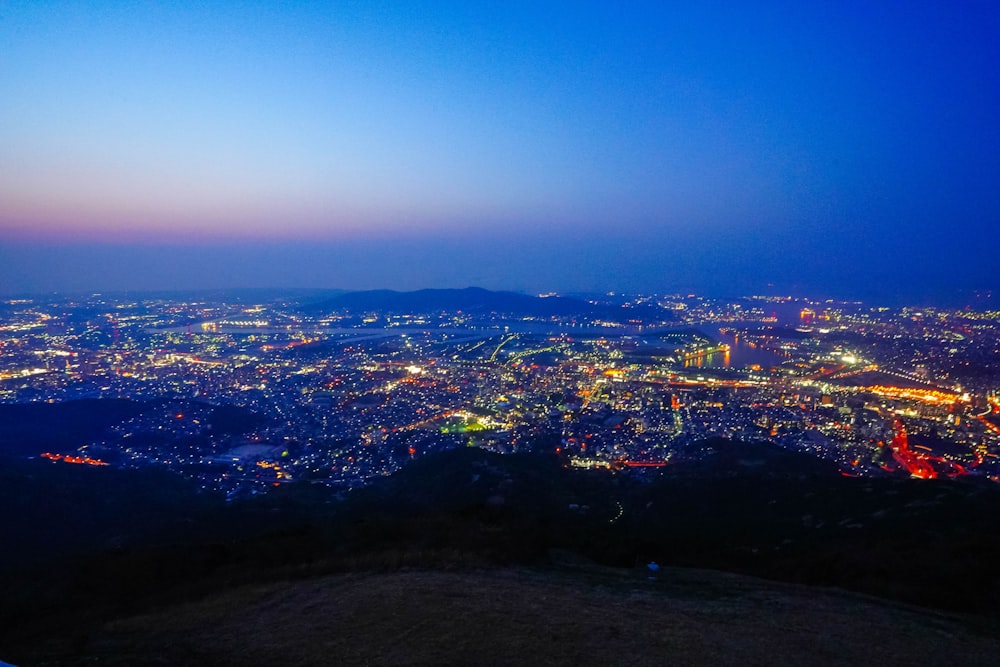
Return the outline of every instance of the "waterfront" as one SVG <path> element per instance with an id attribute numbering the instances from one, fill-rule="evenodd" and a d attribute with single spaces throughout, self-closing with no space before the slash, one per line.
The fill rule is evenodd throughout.
<path id="1" fill-rule="evenodd" d="M 741 370 L 750 367 L 758 367 L 766 369 L 780 365 L 785 359 L 782 355 L 743 339 L 729 328 L 712 328 L 701 329 L 705 336 L 718 343 L 718 347 L 685 363 L 685 367 L 706 368 L 723 368 Z"/>

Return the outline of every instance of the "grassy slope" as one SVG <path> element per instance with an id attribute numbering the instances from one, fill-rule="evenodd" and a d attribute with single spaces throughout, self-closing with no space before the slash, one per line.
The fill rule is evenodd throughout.
<path id="1" fill-rule="evenodd" d="M 4 525 L 15 539 L 0 576 L 0 659 L 27 665 L 53 658 L 97 654 L 103 663 L 132 664 L 175 644 L 167 664 L 276 661 L 275 654 L 313 663 L 323 651 L 343 651 L 335 661 L 406 662 L 407 655 L 432 664 L 443 650 L 485 642 L 487 654 L 454 654 L 460 663 L 495 657 L 509 663 L 535 656 L 558 663 L 562 655 L 592 657 L 598 662 L 626 662 L 605 651 L 711 658 L 710 637 L 720 637 L 722 650 L 796 662 L 809 650 L 830 662 L 844 656 L 894 662 L 892 655 L 941 662 L 956 651 L 969 663 L 996 648 L 995 638 L 975 638 L 955 617 L 844 594 L 722 574 L 673 569 L 653 584 L 629 567 L 649 561 L 733 571 L 802 583 L 835 585 L 922 604 L 980 613 L 975 622 L 998 627 L 994 568 L 1000 551 L 998 493 L 994 485 L 853 479 L 809 474 L 770 450 L 733 445 L 734 461 L 645 481 L 564 469 L 554 457 L 502 456 L 468 448 L 420 459 L 393 477 L 335 503 L 325 488 L 295 484 L 251 503 L 226 506 L 153 474 L 35 462 L 3 469 Z M 555 549 L 623 568 L 619 570 L 541 571 Z M 308 592 L 315 588 L 355 605 L 343 608 Z M 647 629 L 682 628 L 673 644 Z M 520 654 L 502 652 L 512 636 L 524 644 Z M 48 531 L 63 535 L 76 526 L 76 539 L 57 543 Z M 420 633 L 408 629 L 425 615 L 427 625 Z M 754 456 L 767 457 L 767 465 L 743 465 Z M 120 621 L 146 612 L 151 620 Z"/>
<path id="2" fill-rule="evenodd" d="M 929 664 L 993 662 L 1000 649 L 1000 637 L 960 616 L 928 611 L 841 592 L 790 585 L 710 571 L 666 567 L 651 581 L 645 571 L 579 567 L 544 570 L 520 568 L 453 571 L 405 571 L 351 574 L 239 588 L 195 602 L 109 623 L 67 662 L 118 665 L 189 664 L 242 665 L 413 664 L 773 664 Z M 33 659 L 50 660 L 58 656 L 34 655 Z"/>

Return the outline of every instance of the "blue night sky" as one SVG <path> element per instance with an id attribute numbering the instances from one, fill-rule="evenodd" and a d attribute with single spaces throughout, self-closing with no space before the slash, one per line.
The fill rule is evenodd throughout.
<path id="1" fill-rule="evenodd" d="M 996 235 L 1000 219 L 1000 14 L 994 2 L 811 2 L 503 3 L 36 2 L 0 0 L 0 292 L 262 286 L 408 289 L 475 285 L 530 291 L 696 291 L 734 295 L 767 291 L 839 296 L 936 298 L 975 288 L 1000 288 Z"/>

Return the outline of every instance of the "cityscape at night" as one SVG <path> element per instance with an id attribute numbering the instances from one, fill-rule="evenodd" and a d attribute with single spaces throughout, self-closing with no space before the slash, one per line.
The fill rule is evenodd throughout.
<path id="1" fill-rule="evenodd" d="M 266 290 L 157 294 L 91 294 L 7 299 L 0 319 L 0 424 L 9 488 L 22 490 L 7 523 L 23 542 L 6 559 L 36 607 L 33 559 L 40 559 L 44 577 L 64 553 L 82 561 L 82 576 L 114 581 L 137 566 L 147 588 L 206 567 L 193 581 L 241 576 L 263 581 L 288 574 L 289 564 L 339 572 L 345 555 L 382 564 L 381 549 L 404 550 L 393 558 L 432 577 L 457 567 L 455 549 L 481 566 L 496 559 L 544 566 L 543 582 L 565 575 L 564 552 L 630 572 L 647 570 L 655 583 L 662 565 L 705 567 L 859 590 L 926 605 L 990 614 L 995 597 L 985 581 L 998 535 L 990 528 L 1000 491 L 1000 311 L 892 306 L 769 295 L 717 300 L 696 295 L 533 295 L 468 288 L 409 292 Z M 87 653 L 116 656 L 127 644 L 88 644 Z M 220 654 L 196 641 L 193 649 L 214 663 Z M 156 558 L 155 575 L 129 558 Z M 526 572 L 502 570 L 520 587 Z M 605 610 L 619 597 L 591 602 Z M 427 539 L 450 549 L 427 551 Z M 63 655 L 34 648 L 25 655 Z M 312 539 L 300 543 L 303 520 Z M 883 574 L 858 576 L 857 566 Z M 898 617 L 884 631 L 896 637 Z M 278 545 L 260 551 L 259 538 Z"/>
<path id="2" fill-rule="evenodd" d="M 0 529 L 0 665 L 997 664 L 1000 656 L 1000 313 L 1000 10 L 991 1 L 937 2 L 561 2 L 142 2 L 0 1 Z"/>
<path id="3" fill-rule="evenodd" d="M 9 405 L 107 399 L 129 400 L 135 407 L 98 437 L 57 452 L 25 452 L 58 461 L 125 467 L 162 466 L 232 498 L 303 480 L 341 490 L 360 486 L 430 452 L 472 445 L 500 453 L 545 450 L 562 455 L 569 466 L 606 469 L 667 466 L 679 457 L 699 456 L 698 443 L 713 437 L 766 442 L 836 463 L 843 476 L 1000 477 L 1000 312 L 903 307 L 869 307 L 862 304 L 762 296 L 725 300 L 686 295 L 603 295 L 590 301 L 558 298 L 561 314 L 545 315 L 546 297 L 526 298 L 535 314 L 503 310 L 505 295 L 472 289 L 398 294 L 396 302 L 379 303 L 380 293 L 355 293 L 323 300 L 316 294 L 248 303 L 245 298 L 104 296 L 10 300 L 4 303 L 0 400 Z M 213 415 L 229 412 L 243 421 L 241 429 L 213 429 Z M 447 310 L 440 303 L 456 296 L 468 300 L 464 309 Z"/>

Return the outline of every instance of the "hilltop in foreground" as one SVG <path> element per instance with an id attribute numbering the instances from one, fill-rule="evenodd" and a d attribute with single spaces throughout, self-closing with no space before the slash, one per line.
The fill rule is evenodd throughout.
<path id="1" fill-rule="evenodd" d="M 111 623 L 94 638 L 79 657 L 79 662 L 114 665 L 190 664 L 236 665 L 257 664 L 327 665 L 332 664 L 723 664 L 738 660 L 744 664 L 905 664 L 986 663 L 995 660 L 1000 641 L 961 617 L 927 611 L 842 592 L 782 584 L 717 572 L 677 568 L 661 569 L 652 577 L 647 569 L 619 570 L 589 566 L 542 570 L 518 568 L 448 572 L 406 571 L 342 575 L 237 589 L 193 603 Z"/>
<path id="2" fill-rule="evenodd" d="M 766 444 L 703 441 L 704 458 L 646 474 L 575 470 L 551 455 L 500 455 L 471 447 L 422 457 L 385 480 L 335 500 L 324 486 L 289 484 L 260 499 L 226 504 L 133 471 L 60 466 L 44 460 L 26 461 L 3 471 L 11 502 L 4 524 L 19 541 L 1 575 L 0 658 L 18 664 L 330 664 L 713 663 L 735 661 L 754 663 L 988 663 L 1000 654 L 996 577 L 1000 496 L 992 482 L 844 478 L 808 457 Z M 79 523 L 75 537 L 52 550 L 51 533 Z"/>

